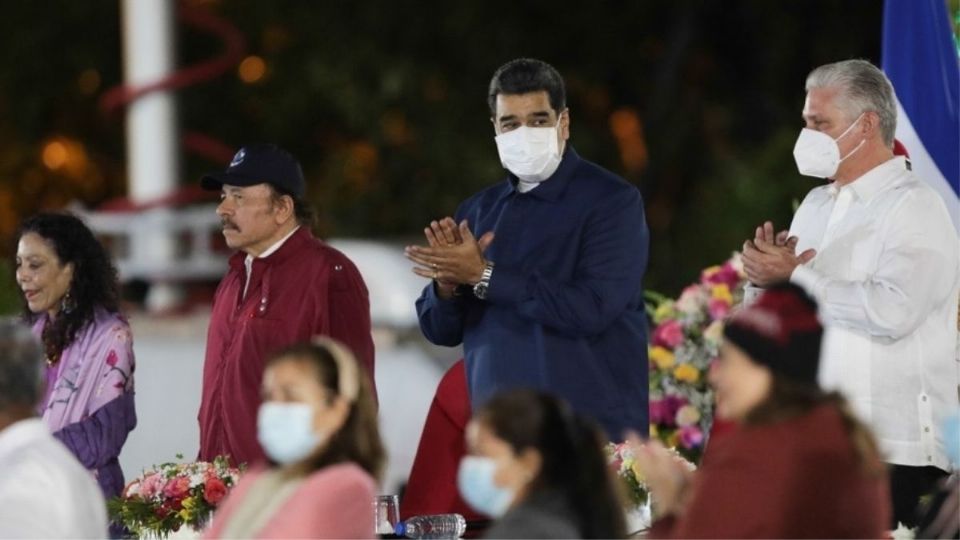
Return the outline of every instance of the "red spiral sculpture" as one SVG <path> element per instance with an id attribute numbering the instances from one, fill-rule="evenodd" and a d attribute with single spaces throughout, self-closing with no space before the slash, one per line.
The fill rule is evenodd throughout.
<path id="1" fill-rule="evenodd" d="M 152 92 L 181 89 L 217 78 L 235 67 L 245 55 L 245 40 L 242 34 L 233 24 L 210 12 L 180 4 L 177 9 L 177 18 L 181 23 L 198 30 L 212 34 L 220 38 L 223 44 L 223 52 L 214 58 L 177 70 L 162 79 L 138 86 L 119 85 L 106 90 L 99 100 L 100 109 L 105 115 L 112 116 L 125 108 L 134 101 Z M 182 187 L 170 195 L 141 204 L 135 204 L 127 198 L 114 199 L 104 203 L 99 209 L 110 211 L 139 211 L 157 207 L 182 205 L 210 198 L 210 193 L 202 190 L 196 185 Z M 232 147 L 209 135 L 194 131 L 187 131 L 181 135 L 181 143 L 186 151 L 220 164 L 229 162 L 234 152 Z"/>

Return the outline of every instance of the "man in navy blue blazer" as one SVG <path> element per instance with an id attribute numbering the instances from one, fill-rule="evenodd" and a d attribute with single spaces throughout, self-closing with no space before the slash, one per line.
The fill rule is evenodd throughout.
<path id="1" fill-rule="evenodd" d="M 519 387 L 542 389 L 564 398 L 577 411 L 597 420 L 613 440 L 621 440 L 626 429 L 648 432 L 647 325 L 641 285 L 648 259 L 649 237 L 640 190 L 614 174 L 580 157 L 569 144 L 570 122 L 563 80 L 555 69 L 543 61 L 521 58 L 500 66 L 491 80 L 488 98 L 499 156 L 508 174 L 506 179 L 470 197 L 459 206 L 454 217 L 435 221 L 426 228 L 427 246 L 407 246 L 406 256 L 417 265 L 413 272 L 432 280 L 416 303 L 422 332 L 433 343 L 450 347 L 463 344 L 471 402 L 475 409 L 498 391 Z"/>

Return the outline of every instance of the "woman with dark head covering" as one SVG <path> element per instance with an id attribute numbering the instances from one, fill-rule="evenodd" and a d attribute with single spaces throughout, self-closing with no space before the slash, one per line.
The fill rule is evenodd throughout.
<path id="1" fill-rule="evenodd" d="M 117 274 L 106 251 L 82 221 L 70 214 L 42 213 L 23 221 L 17 234 L 16 279 L 24 300 L 24 316 L 42 342 L 46 358 L 45 391 L 39 411 L 50 430 L 94 474 L 107 499 L 120 494 L 125 481 L 117 458 L 128 434 L 136 425 L 133 372 L 134 360 L 130 328 L 119 311 Z"/>
<path id="2" fill-rule="evenodd" d="M 461 461 L 457 482 L 464 499 L 477 510 L 496 519 L 485 538 L 621 538 L 625 533 L 623 509 L 603 449 L 607 440 L 597 426 L 572 412 L 567 404 L 550 395 L 529 390 L 514 390 L 493 397 L 474 416 L 467 428 L 466 436 L 470 454 Z"/>
<path id="3" fill-rule="evenodd" d="M 693 473 L 670 457 L 665 448 L 655 443 L 642 445 L 636 440 L 635 457 L 648 482 L 657 520 L 649 536 L 683 538 L 876 538 L 885 534 L 890 514 L 886 474 L 872 434 L 851 412 L 843 396 L 823 391 L 817 381 L 822 329 L 815 302 L 802 289 L 789 283 L 769 287 L 755 303 L 735 313 L 726 323 L 720 357 L 710 373 L 710 381 L 716 390 L 716 414 L 737 424 L 733 431 L 709 446 L 700 469 Z"/>

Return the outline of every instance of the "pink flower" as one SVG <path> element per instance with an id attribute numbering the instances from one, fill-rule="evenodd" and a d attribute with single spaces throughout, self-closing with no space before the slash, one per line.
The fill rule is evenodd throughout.
<path id="1" fill-rule="evenodd" d="M 148 476 L 142 481 L 140 491 L 144 498 L 149 498 L 154 496 L 161 491 L 163 484 L 163 480 L 159 474 L 155 473 Z"/>
<path id="2" fill-rule="evenodd" d="M 114 350 L 111 350 L 108 354 L 106 361 L 107 364 L 112 367 L 115 367 L 118 362 L 118 356 Z"/>
<path id="3" fill-rule="evenodd" d="M 675 303 L 674 306 L 677 311 L 683 314 L 692 315 L 698 314 L 701 310 L 701 305 L 705 300 L 705 293 L 702 286 L 698 284 L 694 284 L 685 288 Z"/>
<path id="4" fill-rule="evenodd" d="M 709 303 L 709 307 L 708 307 L 710 315 L 713 320 L 719 320 L 726 317 L 730 310 L 730 305 L 726 301 L 719 299 L 712 299 Z"/>
<path id="5" fill-rule="evenodd" d="M 211 477 L 206 480 L 204 487 L 204 499 L 209 503 L 214 506 L 218 505 L 221 500 L 223 499 L 227 492 L 226 486 L 219 478 Z"/>
<path id="6" fill-rule="evenodd" d="M 185 477 L 175 477 L 167 482 L 163 489 L 163 493 L 166 497 L 177 500 L 183 498 L 189 492 L 189 479 Z"/>
<path id="7" fill-rule="evenodd" d="M 689 426 L 685 426 L 680 429 L 680 443 L 686 448 L 696 448 L 702 445 L 703 441 L 703 434 L 699 427 L 695 425 L 691 425 Z"/>
<path id="8" fill-rule="evenodd" d="M 649 403 L 649 416 L 651 424 L 660 425 L 671 426 L 675 425 L 675 420 L 678 410 L 682 407 L 687 404 L 686 399 L 674 396 L 667 396 L 659 400 L 651 400 Z"/>
<path id="9" fill-rule="evenodd" d="M 710 285 L 719 284 L 726 284 L 732 289 L 739 283 L 740 277 L 737 271 L 732 264 L 728 261 L 718 268 L 711 272 L 704 272 L 701 277 L 702 282 Z"/>
<path id="10" fill-rule="evenodd" d="M 675 320 L 668 320 L 661 324 L 654 330 L 653 337 L 653 342 L 654 346 L 660 346 L 668 348 L 672 350 L 684 342 L 684 338 L 683 329 L 680 323 Z"/>

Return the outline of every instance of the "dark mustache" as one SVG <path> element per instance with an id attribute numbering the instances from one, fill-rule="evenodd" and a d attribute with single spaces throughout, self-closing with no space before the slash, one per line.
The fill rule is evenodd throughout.
<path id="1" fill-rule="evenodd" d="M 221 227 L 224 229 L 228 229 L 239 230 L 239 228 L 231 221 L 227 219 L 222 219 L 221 222 Z"/>

